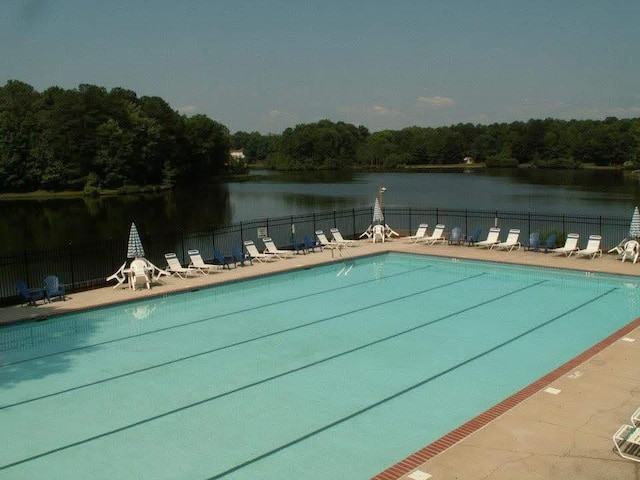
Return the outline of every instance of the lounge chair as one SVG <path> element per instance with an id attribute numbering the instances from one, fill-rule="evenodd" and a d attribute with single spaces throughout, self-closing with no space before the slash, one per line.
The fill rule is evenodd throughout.
<path id="1" fill-rule="evenodd" d="M 198 273 L 202 273 L 196 268 L 188 266 L 187 267 L 183 267 L 180 262 L 175 253 L 171 252 L 165 254 L 165 258 L 168 266 L 167 271 L 173 275 L 183 279 L 186 279 L 189 275 Z"/>
<path id="2" fill-rule="evenodd" d="M 198 249 L 192 249 L 187 252 L 190 259 L 189 267 L 195 268 L 202 274 L 207 274 L 222 267 L 220 265 L 208 264 L 204 261 Z"/>
<path id="3" fill-rule="evenodd" d="M 152 273 L 152 270 L 144 259 L 134 259 L 131 263 L 129 269 L 129 277 L 130 281 L 129 284 L 131 289 L 135 290 L 138 282 L 144 283 L 147 289 L 151 289 L 151 281 L 150 277 Z"/>
<path id="4" fill-rule="evenodd" d="M 633 461 L 640 462 L 640 428 L 630 425 L 624 424 L 614 433 L 612 439 L 613 439 L 614 447 L 622 458 L 628 459 Z"/>
<path id="5" fill-rule="evenodd" d="M 601 239 L 601 235 L 590 235 L 587 245 L 584 249 L 580 249 L 575 252 L 575 257 L 582 256 L 587 256 L 594 260 L 597 255 L 601 257 L 602 251 L 600 247 Z"/>
<path id="6" fill-rule="evenodd" d="M 640 427 L 640 408 L 637 408 L 630 417 L 632 425 L 635 427 Z"/>
<path id="7" fill-rule="evenodd" d="M 274 261 L 278 259 L 275 255 L 271 254 L 260 253 L 252 240 L 244 241 L 244 246 L 246 250 L 248 255 L 252 260 L 254 259 L 260 261 L 258 262 Z"/>
<path id="8" fill-rule="evenodd" d="M 29 289 L 26 284 L 22 281 L 17 281 L 15 284 L 17 290 L 20 295 L 27 304 L 28 305 L 33 306 L 37 305 L 37 301 L 41 300 L 46 304 L 46 295 L 44 289 Z"/>
<path id="9" fill-rule="evenodd" d="M 172 274 L 168 271 L 164 269 L 162 269 L 153 264 L 152 262 L 147 259 L 142 259 L 146 262 L 150 272 L 153 280 L 156 281 L 161 281 L 161 277 L 164 276 L 170 277 L 171 275 Z"/>
<path id="10" fill-rule="evenodd" d="M 319 242 L 316 242 L 324 248 L 331 249 L 332 257 L 334 256 L 334 251 L 338 251 L 339 255 L 344 257 L 343 250 L 347 245 L 343 243 L 338 243 L 334 241 L 329 241 L 326 236 L 322 230 L 316 230 L 315 233 Z"/>
<path id="11" fill-rule="evenodd" d="M 278 258 L 290 258 L 294 256 L 294 252 L 278 249 L 278 248 L 270 237 L 263 237 L 262 240 L 264 244 L 266 249 L 263 253 L 274 255 Z"/>
<path id="12" fill-rule="evenodd" d="M 631 241 L 629 240 L 630 239 L 625 237 L 624 239 L 620 241 L 618 245 L 608 250 L 608 253 L 615 253 L 619 255 L 624 253 L 625 248 L 625 246 L 628 241 Z"/>
<path id="13" fill-rule="evenodd" d="M 472 246 L 476 244 L 480 239 L 480 235 L 482 234 L 482 230 L 481 228 L 477 228 L 473 233 L 473 234 L 465 236 L 465 242 L 466 242 L 468 246 Z"/>
<path id="14" fill-rule="evenodd" d="M 511 252 L 517 245 L 517 249 L 520 249 L 521 245 L 519 241 L 520 229 L 510 229 L 507 237 L 505 241 L 494 244 L 489 247 L 491 249 L 505 249 Z"/>
<path id="15" fill-rule="evenodd" d="M 245 266 L 245 261 L 248 261 L 251 266 L 252 262 L 251 257 L 244 253 L 243 252 L 241 248 L 237 246 L 232 246 L 232 254 L 236 267 L 239 263 L 241 266 Z"/>
<path id="16" fill-rule="evenodd" d="M 335 242 L 336 243 L 345 245 L 350 246 L 356 246 L 360 243 L 354 240 L 348 240 L 343 238 L 338 228 L 331 228 L 330 231 Z M 375 230 L 375 225 L 374 228 Z"/>
<path id="17" fill-rule="evenodd" d="M 323 247 L 329 247 L 333 244 L 334 246 L 336 242 L 332 242 L 328 240 L 328 239 L 322 230 L 316 230 L 315 233 L 318 240 L 318 244 L 322 246 Z"/>
<path id="18" fill-rule="evenodd" d="M 423 237 L 427 234 L 428 225 L 427 223 L 423 223 L 418 226 L 418 227 L 414 235 L 408 236 L 403 239 L 409 242 L 413 243 L 418 239 L 422 238 Z"/>
<path id="19" fill-rule="evenodd" d="M 635 240 L 630 240 L 625 243 L 621 256 L 621 260 L 623 263 L 626 259 L 633 260 L 634 265 L 636 263 L 640 254 L 640 243 Z"/>
<path id="20" fill-rule="evenodd" d="M 555 247 L 555 243 L 557 238 L 557 234 L 553 233 L 547 237 L 545 244 L 545 253 L 546 253 L 551 250 Z"/>
<path id="21" fill-rule="evenodd" d="M 461 227 L 454 227 L 452 230 L 448 240 L 448 244 L 451 245 L 460 245 L 463 239 L 462 236 L 462 231 Z"/>
<path id="22" fill-rule="evenodd" d="M 231 255 L 226 255 L 218 249 L 214 249 L 214 261 L 216 262 L 215 267 L 222 269 L 226 268 L 230 270 L 231 265 L 236 266 L 234 257 Z"/>
<path id="23" fill-rule="evenodd" d="M 65 287 L 60 284 L 58 277 L 54 275 L 50 275 L 44 279 L 45 289 L 47 300 L 50 302 L 54 298 L 60 298 L 64 301 L 66 300 L 65 293 Z"/>
<path id="24" fill-rule="evenodd" d="M 541 244 L 540 240 L 540 236 L 538 232 L 534 232 L 530 233 L 529 239 L 525 244 L 525 250 L 529 250 L 538 251 L 540 248 Z"/>
<path id="25" fill-rule="evenodd" d="M 106 278 L 106 281 L 116 280 L 117 282 L 115 286 L 113 287 L 114 289 L 120 286 L 124 285 L 125 281 L 127 280 L 127 276 L 125 272 L 126 266 L 126 262 L 124 262 L 116 272 L 110 276 Z"/>
<path id="26" fill-rule="evenodd" d="M 385 230 L 383 225 L 378 224 L 373 227 L 372 239 L 373 243 L 376 243 L 376 239 L 383 243 L 385 242 Z"/>
<path id="27" fill-rule="evenodd" d="M 548 250 L 552 253 L 562 253 L 569 257 L 574 253 L 579 250 L 578 243 L 579 238 L 579 234 L 573 233 L 569 233 L 566 238 L 565 245 L 561 247 Z"/>
<path id="28" fill-rule="evenodd" d="M 387 238 L 391 238 L 393 236 L 400 237 L 400 234 L 392 229 L 391 228 L 389 225 L 385 224 L 384 227 L 384 231 Z"/>
<path id="29" fill-rule="evenodd" d="M 500 243 L 499 239 L 500 231 L 501 231 L 500 227 L 491 227 L 486 239 L 481 241 L 476 242 L 475 245 L 479 247 L 485 247 L 490 248 L 494 245 Z"/>
<path id="30" fill-rule="evenodd" d="M 306 250 L 314 252 L 316 248 L 322 251 L 322 246 L 319 242 L 315 241 L 312 237 L 308 235 L 304 235 L 303 240 Z"/>
<path id="31" fill-rule="evenodd" d="M 438 242 L 442 242 L 443 243 L 447 241 L 444 235 L 445 225 L 441 224 L 437 224 L 434 229 L 433 233 L 430 235 L 426 235 L 419 239 L 417 239 L 416 243 L 424 243 L 428 245 L 433 245 Z"/>

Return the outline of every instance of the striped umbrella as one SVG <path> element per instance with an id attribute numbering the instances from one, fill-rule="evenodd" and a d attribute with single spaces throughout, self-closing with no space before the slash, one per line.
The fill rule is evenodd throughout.
<path id="1" fill-rule="evenodd" d="M 374 206 L 373 217 L 373 224 L 384 224 L 384 218 L 382 210 L 379 203 L 378 199 L 376 198 Z"/>
<path id="2" fill-rule="evenodd" d="M 638 207 L 636 206 L 633 213 L 632 218 L 630 225 L 629 236 L 633 238 L 637 238 L 640 237 L 640 213 Z"/>
<path id="3" fill-rule="evenodd" d="M 141 258 L 145 256 L 144 250 L 137 228 L 134 223 L 132 223 L 129 236 L 127 254 L 127 258 Z"/>

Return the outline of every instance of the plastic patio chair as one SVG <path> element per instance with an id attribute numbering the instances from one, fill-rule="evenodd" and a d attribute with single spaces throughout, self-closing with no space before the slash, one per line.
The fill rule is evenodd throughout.
<path id="1" fill-rule="evenodd" d="M 64 301 L 66 301 L 65 292 L 65 286 L 61 285 L 57 276 L 53 275 L 48 275 L 44 280 L 46 294 L 48 301 L 52 301 L 53 298 L 60 298 Z"/>
<path id="2" fill-rule="evenodd" d="M 15 284 L 17 290 L 20 295 L 27 304 L 33 306 L 37 305 L 37 300 L 42 300 L 44 304 L 46 300 L 45 290 L 41 289 L 29 289 L 26 284 L 22 281 L 16 281 Z"/>

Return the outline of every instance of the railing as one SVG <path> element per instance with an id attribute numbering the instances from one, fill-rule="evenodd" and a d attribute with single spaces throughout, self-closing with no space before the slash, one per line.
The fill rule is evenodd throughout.
<path id="1" fill-rule="evenodd" d="M 328 232 L 330 228 L 337 227 L 346 238 L 357 238 L 371 223 L 373 212 L 372 208 L 365 208 L 277 217 L 247 221 L 196 232 L 173 232 L 161 234 L 141 234 L 147 258 L 160 267 L 165 265 L 164 253 L 175 252 L 183 264 L 188 262 L 187 250 L 198 248 L 205 260 L 212 261 L 214 248 L 228 255 L 234 245 L 241 246 L 244 240 L 253 240 L 260 248 L 259 229 L 267 232 L 281 248 L 292 244 L 293 237 L 300 242 L 305 234 L 315 238 L 314 232 L 319 229 Z M 482 228 L 484 237 L 491 226 L 498 225 L 504 229 L 517 228 L 521 229 L 521 239 L 526 240 L 531 232 L 539 232 L 542 239 L 552 232 L 557 234 L 557 245 L 563 244 L 566 234 L 572 232 L 580 234 L 581 245 L 590 234 L 602 234 L 602 248 L 609 249 L 629 234 L 629 219 L 620 217 L 554 214 L 527 212 L 440 209 L 436 208 L 388 207 L 384 211 L 386 223 L 401 234 L 412 234 L 420 223 L 428 223 L 431 229 L 438 223 L 446 224 L 448 232 L 454 227 L 461 227 L 464 233 Z M 81 245 L 70 244 L 53 250 L 27 251 L 11 255 L 0 256 L 0 303 L 5 305 L 19 302 L 14 285 L 17 280 L 23 280 L 31 287 L 42 285 L 43 278 L 51 273 L 57 275 L 70 292 L 105 286 L 107 277 L 125 261 L 127 238 L 117 238 Z"/>

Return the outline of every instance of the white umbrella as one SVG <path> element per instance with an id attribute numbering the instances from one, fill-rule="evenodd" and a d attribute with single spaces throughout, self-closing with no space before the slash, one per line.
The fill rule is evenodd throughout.
<path id="1" fill-rule="evenodd" d="M 379 203 L 378 199 L 376 198 L 374 206 L 373 217 L 373 224 L 384 224 L 384 218 L 382 210 Z"/>
<path id="2" fill-rule="evenodd" d="M 638 207 L 636 206 L 633 213 L 632 218 L 630 225 L 629 236 L 633 238 L 637 238 L 640 237 L 640 213 Z"/>
<path id="3" fill-rule="evenodd" d="M 141 240 L 139 236 L 138 231 L 134 223 L 132 223 L 129 236 L 127 254 L 127 258 L 141 258 L 145 256 L 144 248 L 143 248 Z"/>

